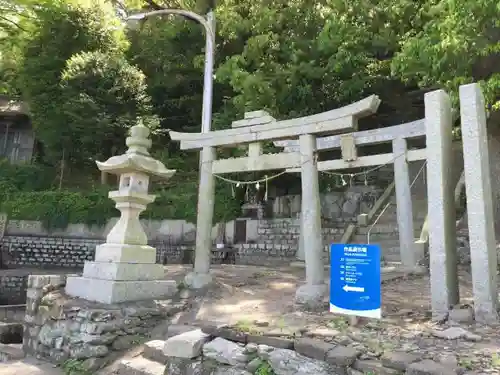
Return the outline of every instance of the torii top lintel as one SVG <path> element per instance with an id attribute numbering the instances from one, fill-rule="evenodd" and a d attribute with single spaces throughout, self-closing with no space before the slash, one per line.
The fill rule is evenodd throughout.
<path id="1" fill-rule="evenodd" d="M 233 122 L 232 129 L 222 130 L 205 133 L 187 133 L 170 131 L 170 136 L 172 140 L 181 142 L 181 149 L 198 149 L 209 146 L 231 146 L 248 143 L 273 140 L 296 138 L 304 134 L 336 134 L 357 129 L 357 119 L 370 115 L 376 112 L 380 104 L 380 99 L 375 94 L 359 101 L 340 108 L 309 116 L 293 119 L 278 121 L 264 111 L 246 112 L 245 119 Z"/>

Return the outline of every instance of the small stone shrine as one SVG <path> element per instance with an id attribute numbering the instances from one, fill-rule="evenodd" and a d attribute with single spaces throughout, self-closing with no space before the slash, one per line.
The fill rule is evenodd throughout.
<path id="1" fill-rule="evenodd" d="M 109 197 L 116 202 L 116 208 L 121 211 L 121 216 L 108 235 L 105 243 L 96 247 L 95 261 L 85 262 L 83 276 L 67 278 L 66 293 L 71 296 L 103 303 L 115 303 L 160 298 L 172 295 L 176 290 L 176 283 L 172 280 L 165 280 L 164 267 L 156 263 L 156 249 L 147 245 L 148 239 L 139 219 L 140 213 L 144 211 L 149 203 L 154 202 L 155 196 L 148 193 L 150 175 L 163 179 L 169 179 L 176 172 L 166 168 L 164 164 L 152 158 L 147 150 L 151 147 L 148 128 L 141 124 L 131 127 L 130 136 L 126 139 L 127 151 L 123 155 L 112 157 L 105 162 L 97 162 L 98 169 L 119 176 L 119 190 L 109 192 Z"/>

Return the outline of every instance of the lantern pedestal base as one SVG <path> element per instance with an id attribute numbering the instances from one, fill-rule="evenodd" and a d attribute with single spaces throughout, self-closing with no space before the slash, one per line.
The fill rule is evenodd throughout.
<path id="1" fill-rule="evenodd" d="M 173 280 L 123 281 L 107 280 L 82 277 L 75 277 L 69 276 L 66 282 L 66 293 L 71 296 L 102 303 L 111 304 L 135 301 L 157 299 L 167 299 L 174 295 L 177 291 L 177 283 Z"/>

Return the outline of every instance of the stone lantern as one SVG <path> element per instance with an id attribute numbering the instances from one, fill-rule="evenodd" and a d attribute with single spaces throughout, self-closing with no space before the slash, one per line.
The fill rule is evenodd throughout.
<path id="1" fill-rule="evenodd" d="M 156 249 L 147 245 L 148 239 L 139 219 L 140 213 L 144 211 L 149 203 L 154 202 L 155 196 L 148 194 L 150 176 L 168 180 L 176 171 L 167 169 L 164 164 L 150 156 L 148 150 L 151 146 L 148 128 L 141 124 L 132 127 L 126 142 L 128 149 L 125 154 L 112 157 L 104 162 L 97 162 L 98 169 L 119 176 L 119 187 L 117 191 L 111 191 L 108 196 L 116 202 L 116 207 L 122 214 L 107 236 L 105 244 L 97 246 L 95 260 L 85 262 L 83 276 L 72 276 L 67 278 L 66 293 L 71 296 L 104 303 L 115 303 L 168 297 L 176 292 L 176 283 L 172 280 L 166 280 L 163 266 L 156 263 Z"/>

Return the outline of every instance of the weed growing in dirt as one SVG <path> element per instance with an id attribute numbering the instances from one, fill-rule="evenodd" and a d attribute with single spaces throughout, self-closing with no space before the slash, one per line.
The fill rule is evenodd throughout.
<path id="1" fill-rule="evenodd" d="M 491 364 L 493 368 L 500 368 L 500 355 L 496 353 L 493 353 L 492 357 Z"/>
<path id="2" fill-rule="evenodd" d="M 344 317 L 337 317 L 335 318 L 334 318 L 327 323 L 327 327 L 331 328 L 332 329 L 336 329 L 341 331 L 345 331 L 349 326 L 349 324 Z"/>
<path id="3" fill-rule="evenodd" d="M 257 334 L 261 332 L 255 327 L 256 326 L 252 322 L 244 320 L 240 320 L 235 324 L 235 328 L 241 331 L 242 332 L 253 334 Z"/>
<path id="4" fill-rule="evenodd" d="M 462 358 L 459 360 L 459 364 L 461 368 L 462 367 L 468 370 L 472 370 L 473 368 L 473 364 L 471 360 L 472 359 L 466 358 Z"/>
<path id="5" fill-rule="evenodd" d="M 83 365 L 83 362 L 75 359 L 70 359 L 65 361 L 61 367 L 66 375 L 92 375 L 92 373 L 86 369 Z"/>
<path id="6" fill-rule="evenodd" d="M 276 374 L 268 362 L 262 362 L 255 372 L 254 375 L 276 375 Z"/>

